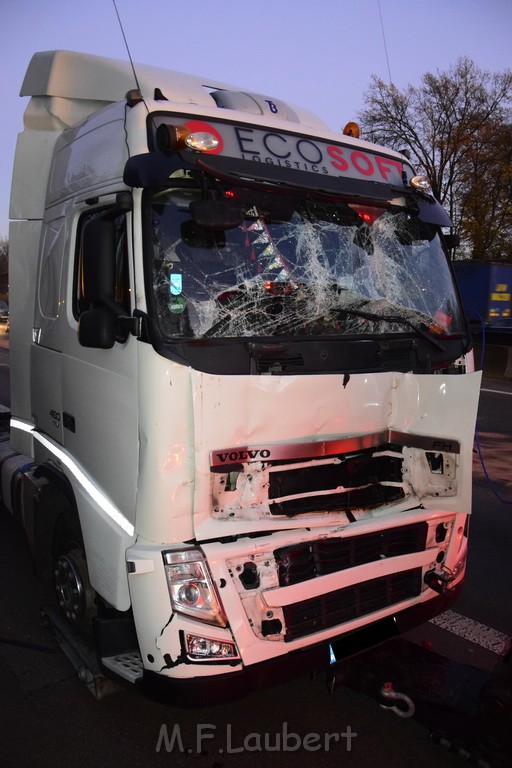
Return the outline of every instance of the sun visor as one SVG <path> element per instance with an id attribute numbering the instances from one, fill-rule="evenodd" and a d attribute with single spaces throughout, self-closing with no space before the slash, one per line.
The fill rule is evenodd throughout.
<path id="1" fill-rule="evenodd" d="M 452 228 L 453 224 L 447 213 L 437 200 L 432 198 L 431 201 L 416 198 L 416 202 L 419 210 L 418 215 L 419 220 L 423 222 L 440 226 Z"/>
<path id="2" fill-rule="evenodd" d="M 134 187 L 151 188 L 164 186 L 175 167 L 175 161 L 173 157 L 165 155 L 162 153 L 144 153 L 129 158 L 125 166 L 123 178 L 125 184 L 130 187 Z"/>

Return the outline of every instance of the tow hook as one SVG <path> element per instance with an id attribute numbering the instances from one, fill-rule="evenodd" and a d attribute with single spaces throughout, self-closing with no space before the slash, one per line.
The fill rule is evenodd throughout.
<path id="1" fill-rule="evenodd" d="M 443 568 L 430 570 L 424 575 L 424 580 L 427 586 L 439 594 L 444 596 L 451 582 L 455 579 L 455 574 L 444 566 Z"/>
<path id="2" fill-rule="evenodd" d="M 404 718 L 408 718 L 413 716 L 415 712 L 415 706 L 411 698 L 405 694 L 393 690 L 393 686 L 391 682 L 385 682 L 380 691 L 380 696 L 382 700 L 379 702 L 379 706 L 384 709 L 387 709 L 393 712 L 398 716 Z M 395 704 L 395 702 L 399 702 L 400 704 Z"/>

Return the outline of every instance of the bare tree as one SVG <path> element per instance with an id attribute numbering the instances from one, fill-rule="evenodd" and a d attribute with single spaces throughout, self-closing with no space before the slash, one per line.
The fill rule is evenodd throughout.
<path id="1" fill-rule="evenodd" d="M 6 237 L 0 236 L 0 271 L 5 271 L 8 261 L 9 242 Z"/>
<path id="2" fill-rule="evenodd" d="M 496 124 L 481 131 L 482 142 L 476 153 L 469 156 L 460 196 L 460 204 L 461 230 L 471 243 L 475 257 L 491 260 L 512 260 L 512 124 Z"/>
<path id="3" fill-rule="evenodd" d="M 359 116 L 366 138 L 399 150 L 408 149 L 418 170 L 429 176 L 435 196 L 447 207 L 456 229 L 468 243 L 474 258 L 495 258 L 506 242 L 505 251 L 510 252 L 510 231 L 505 235 L 507 214 L 510 218 L 510 130 L 512 99 L 512 71 L 494 74 L 481 70 L 467 57 L 463 57 L 446 72 L 426 73 L 422 78 L 420 87 L 408 86 L 404 92 L 374 76 L 365 98 L 365 108 Z"/>

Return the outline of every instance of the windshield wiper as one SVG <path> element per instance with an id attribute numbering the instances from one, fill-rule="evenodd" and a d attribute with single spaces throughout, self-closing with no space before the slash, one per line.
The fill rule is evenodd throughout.
<path id="1" fill-rule="evenodd" d="M 381 323 L 386 322 L 404 325 L 412 329 L 420 337 L 428 341 L 440 351 L 445 352 L 446 348 L 444 344 L 436 338 L 427 330 L 427 326 L 423 327 L 415 323 L 408 318 L 395 315 L 381 315 L 353 308 L 337 308 L 332 312 L 338 312 L 348 316 L 354 316 Z"/>

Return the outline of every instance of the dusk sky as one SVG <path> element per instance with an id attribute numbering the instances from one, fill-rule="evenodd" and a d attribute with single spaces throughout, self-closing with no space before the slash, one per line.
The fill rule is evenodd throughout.
<path id="1" fill-rule="evenodd" d="M 247 3 L 240 0 L 143 0 L 117 0 L 117 6 L 134 61 L 210 77 L 311 109 L 336 132 L 359 113 L 373 73 L 389 82 L 389 70 L 394 83 L 401 89 L 408 84 L 419 85 L 422 73 L 446 69 L 466 54 L 481 68 L 496 72 L 512 67 L 512 0 L 379 0 L 385 37 L 382 30 L 378 0 L 256 0 Z M 29 60 L 35 51 L 66 49 L 125 59 L 126 51 L 112 0 L 89 0 L 80 3 L 69 0 L 0 0 L 1 51 L 0 56 L 0 92 L 2 107 L 0 115 L 0 236 L 7 236 L 10 184 L 16 138 L 23 125 L 23 113 L 28 100 L 18 95 Z"/>

